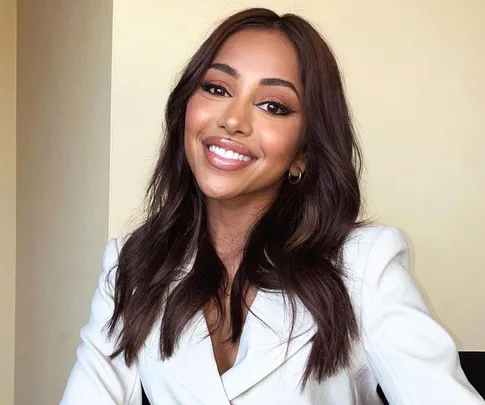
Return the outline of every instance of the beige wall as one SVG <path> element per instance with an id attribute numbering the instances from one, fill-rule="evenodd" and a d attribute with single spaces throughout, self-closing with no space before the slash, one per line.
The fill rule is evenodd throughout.
<path id="1" fill-rule="evenodd" d="M 283 4 L 279 1 L 248 1 L 228 4 L 226 0 L 168 2 L 145 0 L 142 4 L 127 0 L 115 0 L 113 61 L 110 208 L 110 235 L 119 235 L 130 229 L 136 221 L 144 188 L 158 144 L 164 104 L 174 78 L 187 58 L 218 17 L 247 6 L 266 5 L 280 12 L 291 10 L 309 18 L 320 27 L 334 47 L 345 73 L 349 96 L 367 159 L 368 173 L 366 177 L 368 213 L 379 221 L 399 226 L 409 236 L 415 257 L 414 272 L 438 317 L 453 332 L 461 348 L 485 350 L 485 270 L 485 211 L 482 206 L 485 199 L 485 121 L 482 116 L 485 109 L 485 4 L 482 0 L 366 1 L 290 1 Z"/>
<path id="2" fill-rule="evenodd" d="M 101 249 L 107 238 L 125 233 L 136 223 L 146 182 L 157 151 L 166 96 L 184 62 L 220 17 L 246 6 L 265 5 L 280 12 L 295 11 L 315 22 L 334 47 L 344 71 L 350 99 L 367 160 L 366 189 L 370 214 L 380 222 L 399 225 L 411 239 L 415 274 L 436 315 L 452 332 L 462 348 L 485 350 L 485 271 L 485 211 L 481 206 L 485 200 L 485 119 L 485 47 L 484 4 L 482 0 L 368 1 L 321 1 L 303 0 L 229 3 L 224 0 L 182 2 L 113 0 L 73 2 L 18 0 L 17 237 L 15 226 L 15 0 L 0 0 L 0 278 L 0 404 L 12 405 L 14 331 L 15 335 L 15 405 L 57 403 L 74 360 L 79 328 L 87 319 L 89 304 L 100 269 Z M 17 263 L 16 306 L 14 310 L 15 259 Z"/>
<path id="3" fill-rule="evenodd" d="M 80 326 L 87 321 L 90 300 L 101 269 L 102 250 L 107 238 L 108 224 L 111 46 L 112 1 L 87 0 L 79 1 L 56 1 L 18 0 L 18 158 L 17 287 L 15 377 L 15 405 L 51 405 L 59 402 L 68 374 L 74 361 Z"/>
<path id="4" fill-rule="evenodd" d="M 0 0 L 0 281 L 0 405 L 13 405 L 14 371 L 15 301 L 15 259 L 16 173 L 16 33 L 16 0 Z"/>

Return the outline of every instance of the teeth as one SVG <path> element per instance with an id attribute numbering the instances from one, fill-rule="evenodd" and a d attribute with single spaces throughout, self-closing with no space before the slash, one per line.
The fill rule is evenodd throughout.
<path id="1" fill-rule="evenodd" d="M 210 145 L 209 147 L 209 151 L 214 153 L 222 157 L 227 159 L 243 161 L 247 162 L 252 160 L 252 158 L 248 156 L 240 154 L 236 152 L 230 150 L 226 150 L 222 148 L 218 147 L 214 145 Z"/>

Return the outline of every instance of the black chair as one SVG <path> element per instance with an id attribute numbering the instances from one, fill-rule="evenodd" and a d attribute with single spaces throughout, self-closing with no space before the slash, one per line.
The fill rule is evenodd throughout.
<path id="1" fill-rule="evenodd" d="M 467 378 L 471 384 L 485 400 L 485 352 L 460 352 L 459 355 L 462 368 Z M 386 399 L 384 393 L 379 385 L 376 390 L 384 405 L 390 405 Z"/>
<path id="2" fill-rule="evenodd" d="M 485 352 L 460 352 L 460 361 L 463 369 L 466 376 L 469 381 L 483 398 L 485 399 Z"/>
<path id="3" fill-rule="evenodd" d="M 485 352 L 461 352 L 459 353 L 461 365 L 467 378 L 470 382 L 483 398 L 485 398 Z M 377 392 L 384 405 L 390 405 L 384 395 L 380 386 L 377 386 Z M 144 391 L 142 386 L 142 405 L 151 405 Z"/>
<path id="4" fill-rule="evenodd" d="M 145 392 L 142 385 L 142 405 L 151 405 L 147 397 L 146 396 Z"/>

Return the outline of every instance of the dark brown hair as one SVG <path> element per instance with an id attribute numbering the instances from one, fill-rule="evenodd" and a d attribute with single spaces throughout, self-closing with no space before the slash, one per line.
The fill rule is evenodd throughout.
<path id="1" fill-rule="evenodd" d="M 138 352 L 155 323 L 161 323 L 160 352 L 162 360 L 172 356 L 183 329 L 195 314 L 211 301 L 215 303 L 221 316 L 224 310 L 219 292 L 227 281 L 226 270 L 215 250 L 208 231 L 204 196 L 198 187 L 188 164 L 184 150 L 184 124 L 187 103 L 222 45 L 232 34 L 247 29 L 276 30 L 286 35 L 296 49 L 304 92 L 302 99 L 305 122 L 302 147 L 306 160 L 306 173 L 297 187 L 282 179 L 278 196 L 252 229 L 245 248 L 242 261 L 232 282 L 230 312 L 233 342 L 237 342 L 242 332 L 244 297 L 248 286 L 283 291 L 294 305 L 295 296 L 300 299 L 312 315 L 318 330 L 312 341 L 312 347 L 303 378 L 304 385 L 311 375 L 321 381 L 349 364 L 352 342 L 358 336 L 358 329 L 350 298 L 344 282 L 343 245 L 351 230 L 356 226 L 361 203 L 359 184 L 361 157 L 352 126 L 337 63 L 329 47 L 319 34 L 307 21 L 293 14 L 278 15 L 268 9 L 254 8 L 234 14 L 223 22 L 202 45 L 189 62 L 168 100 L 165 115 L 165 139 L 147 192 L 148 210 L 143 224 L 131 234 L 120 252 L 115 289 L 115 309 L 108 326 L 111 336 L 120 328 L 117 347 L 112 356 L 123 355 L 128 366 L 136 361 Z M 188 263 L 194 263 L 185 277 L 182 269 Z"/>

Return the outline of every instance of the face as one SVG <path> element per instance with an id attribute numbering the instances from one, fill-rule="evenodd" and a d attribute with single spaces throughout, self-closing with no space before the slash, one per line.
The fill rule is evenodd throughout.
<path id="1" fill-rule="evenodd" d="M 292 45 L 284 35 L 275 31 L 243 31 L 233 35 L 224 43 L 210 67 L 205 73 L 199 88 L 195 91 L 188 103 L 185 121 L 185 150 L 188 161 L 200 188 L 207 198 L 219 200 L 245 200 L 253 198 L 271 199 L 275 197 L 281 180 L 290 171 L 294 176 L 305 169 L 304 158 L 299 153 L 303 127 L 302 100 L 303 88 L 300 80 L 297 55 Z"/>

